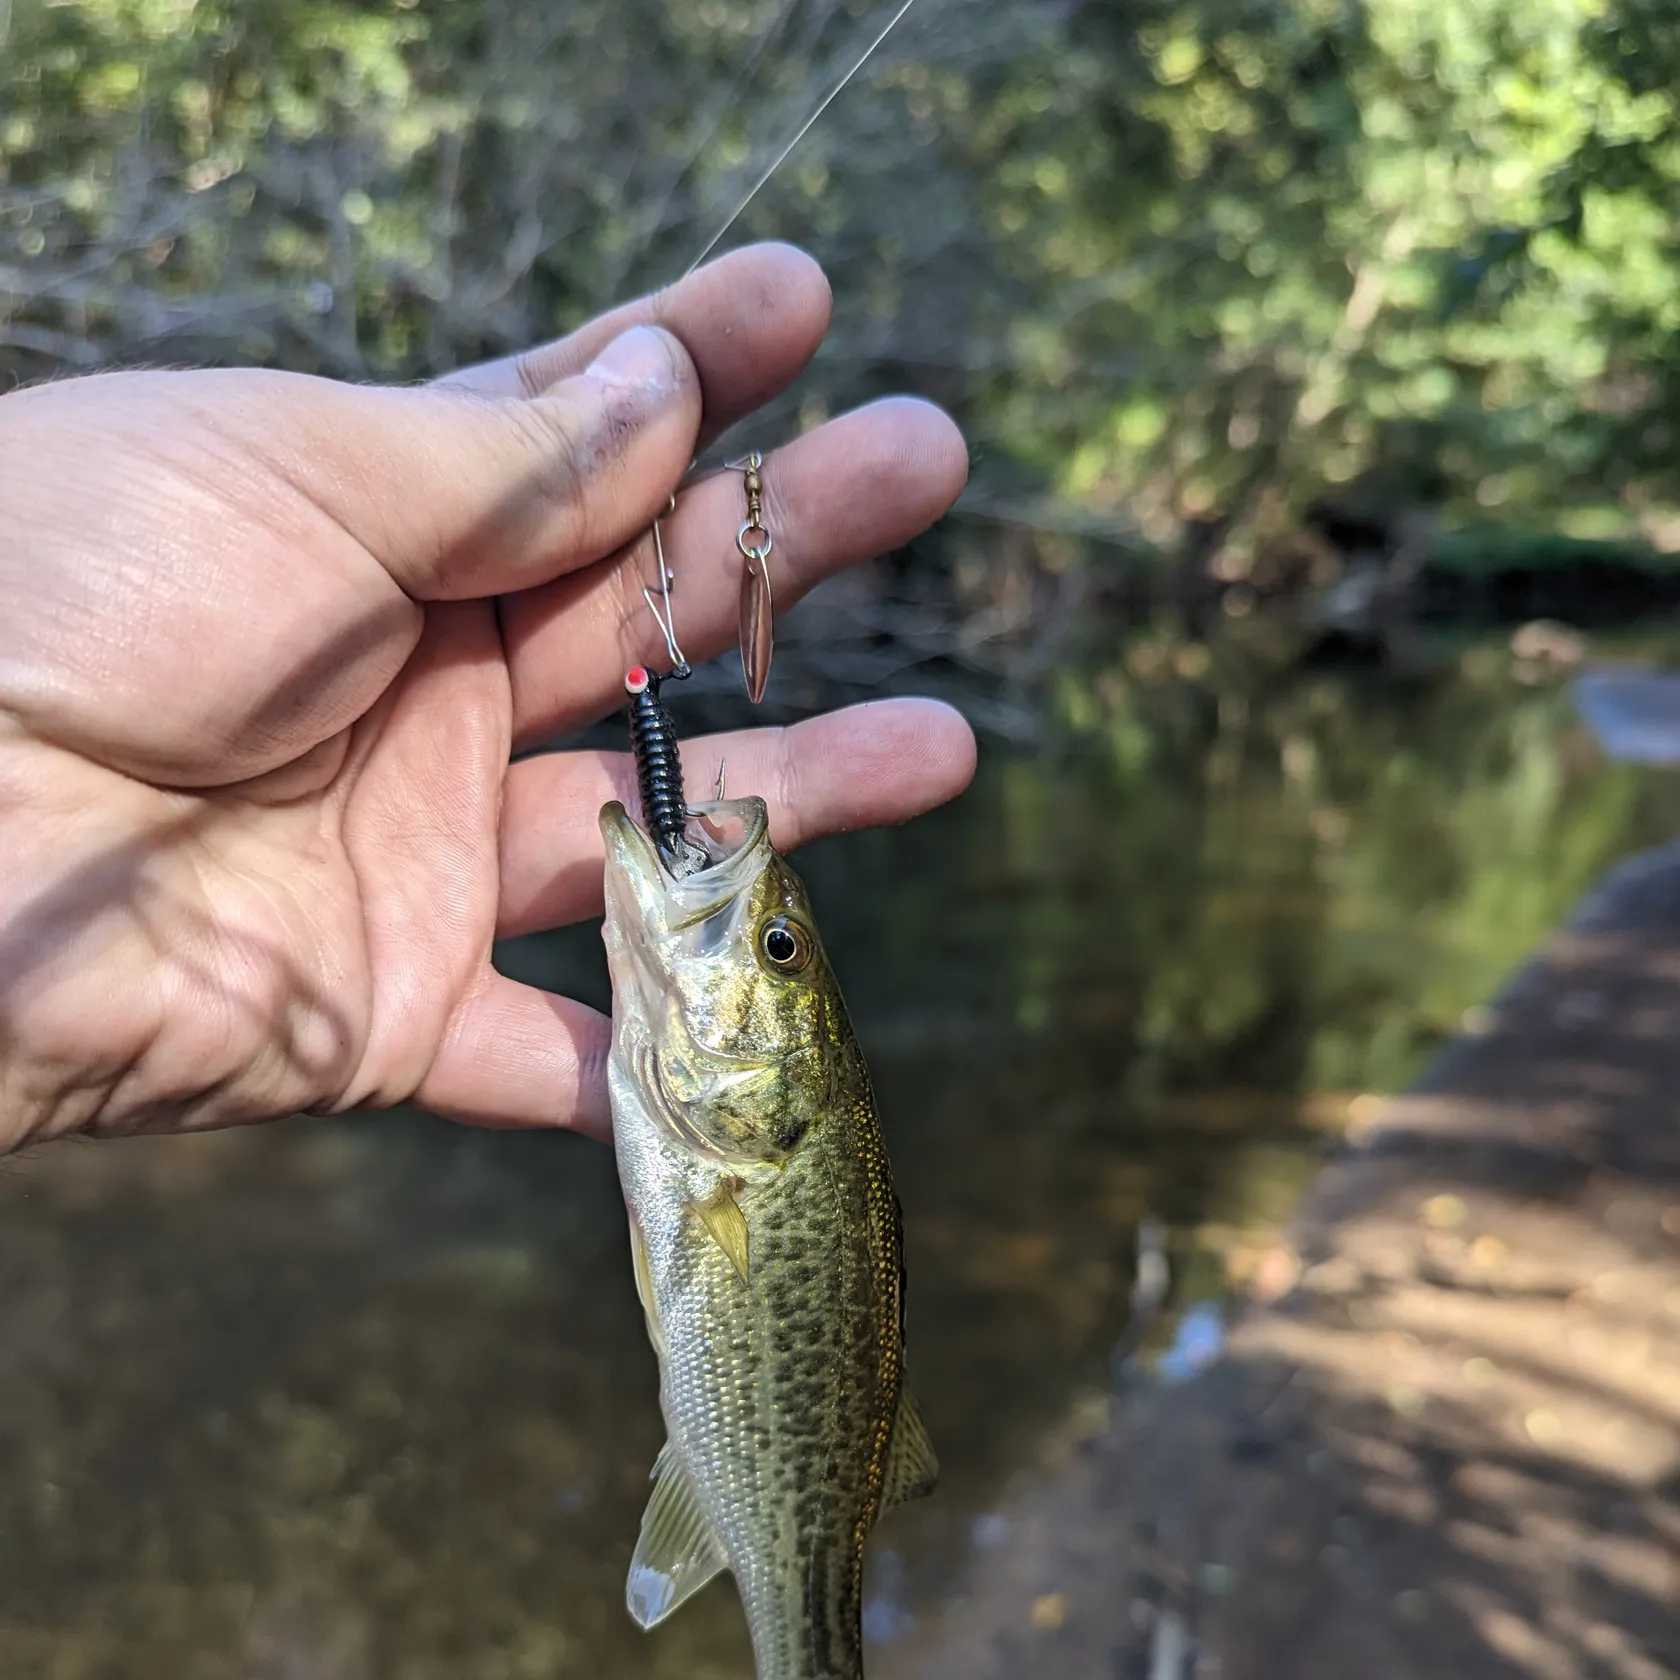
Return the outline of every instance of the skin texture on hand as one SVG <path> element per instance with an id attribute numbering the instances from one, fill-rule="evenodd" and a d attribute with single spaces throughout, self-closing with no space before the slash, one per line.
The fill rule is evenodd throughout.
<path id="1" fill-rule="evenodd" d="M 639 588 L 653 571 L 645 535 L 699 446 L 795 378 L 825 332 L 830 298 L 819 269 L 798 251 L 765 245 L 738 252 L 549 346 L 421 388 L 368 388 L 267 371 L 114 374 L 44 385 L 0 397 L 0 1150 L 63 1133 L 191 1129 L 411 1101 L 478 1125 L 571 1126 L 605 1137 L 607 1022 L 585 1006 L 504 979 L 490 965 L 492 939 L 597 914 L 601 893 L 600 804 L 633 795 L 633 767 L 619 753 L 509 754 L 620 706 L 623 670 L 662 652 Z M 963 484 L 967 453 L 949 418 L 919 401 L 889 400 L 833 421 L 769 456 L 764 475 L 778 609 L 833 571 L 902 543 L 942 514 Z M 903 820 L 958 793 L 973 773 L 973 737 L 956 713 L 930 701 L 862 705 L 795 726 L 685 744 L 692 794 L 705 797 L 725 756 L 732 787 L 765 794 L 778 847 L 841 829 Z M 687 490 L 663 532 L 682 569 L 682 636 L 690 657 L 709 657 L 734 639 L 740 482 L 729 474 Z"/>

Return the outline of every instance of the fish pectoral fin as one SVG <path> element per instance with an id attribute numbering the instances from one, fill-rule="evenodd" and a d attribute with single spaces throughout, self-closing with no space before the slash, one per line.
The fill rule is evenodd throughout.
<path id="1" fill-rule="evenodd" d="M 727 1566 L 725 1556 L 701 1508 L 690 1480 L 668 1440 L 656 1461 L 653 1474 L 656 1485 L 645 1512 L 628 1576 L 626 1598 L 629 1614 L 644 1630 L 654 1627 Z"/>
<path id="2" fill-rule="evenodd" d="M 643 1308 L 650 1340 L 656 1352 L 663 1358 L 667 1352 L 661 1324 L 646 1243 L 638 1221 L 632 1211 L 629 1217 L 633 1274 L 638 1297 Z"/>
<path id="3" fill-rule="evenodd" d="M 691 1201 L 686 1205 L 699 1219 L 710 1236 L 731 1262 L 744 1282 L 749 1280 L 749 1235 L 746 1217 L 735 1196 L 736 1182 L 727 1180 L 704 1199 Z"/>
<path id="4" fill-rule="evenodd" d="M 939 1466 L 916 1402 L 906 1386 L 901 1392 L 883 1480 L 880 1508 L 882 1512 L 932 1492 L 938 1481 Z"/>

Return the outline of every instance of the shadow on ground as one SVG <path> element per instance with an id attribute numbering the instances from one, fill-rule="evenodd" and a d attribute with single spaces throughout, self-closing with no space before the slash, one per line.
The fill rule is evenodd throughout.
<path id="1" fill-rule="evenodd" d="M 1385 1105 L 1328 1166 L 1297 1218 L 1291 1246 L 1260 1271 L 1276 1298 L 1247 1305 L 1218 1364 L 1176 1387 L 1147 1381 L 1120 1396 L 1109 1428 L 1022 1480 L 983 1537 L 951 1610 L 897 1650 L 882 1674 L 973 1680 L 1043 1674 L 1074 1680 L 1296 1679 L 1655 1680 L 1680 1674 L 1680 890 L 1680 845 L 1644 855 L 1618 870 L 1406 1097 Z"/>

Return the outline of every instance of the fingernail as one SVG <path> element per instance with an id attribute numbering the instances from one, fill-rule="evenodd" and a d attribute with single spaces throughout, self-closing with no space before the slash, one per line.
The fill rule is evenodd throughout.
<path id="1" fill-rule="evenodd" d="M 605 382 L 649 390 L 670 389 L 676 384 L 675 370 L 670 348 L 663 334 L 652 327 L 638 326 L 628 330 L 610 342 L 587 368 L 587 374 Z"/>

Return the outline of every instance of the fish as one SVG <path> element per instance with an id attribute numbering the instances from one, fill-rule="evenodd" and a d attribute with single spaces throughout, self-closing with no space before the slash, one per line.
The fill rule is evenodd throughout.
<path id="1" fill-rule="evenodd" d="M 599 815 L 606 853 L 604 936 L 615 999 L 608 1075 L 619 1175 L 629 1216 L 633 1271 L 660 1370 L 660 1403 L 667 1429 L 628 1577 L 625 1600 L 633 1620 L 651 1629 L 724 1569 L 734 1574 L 751 1635 L 758 1680 L 862 1680 L 862 1573 L 866 1541 L 883 1512 L 933 1490 L 939 1466 L 905 1376 L 905 1290 L 902 1219 L 867 1068 L 800 879 L 770 843 L 765 802 L 752 796 L 690 807 L 687 838 L 703 852 L 702 867 L 674 875 L 651 838 L 616 801 Z"/>

